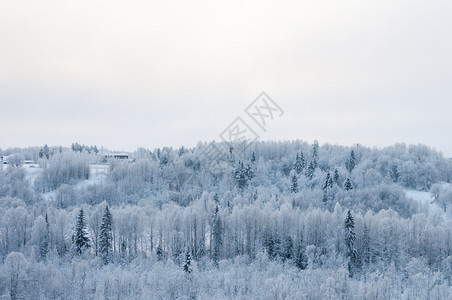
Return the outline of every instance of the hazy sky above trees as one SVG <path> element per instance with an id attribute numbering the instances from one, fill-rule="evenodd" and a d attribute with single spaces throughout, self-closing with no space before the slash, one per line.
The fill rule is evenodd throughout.
<path id="1" fill-rule="evenodd" d="M 238 116 L 245 116 L 243 111 L 263 89 L 285 110 L 284 116 L 271 124 L 266 134 L 257 130 L 263 139 L 301 139 L 350 145 L 356 142 L 371 146 L 383 146 L 397 142 L 424 143 L 443 151 L 446 156 L 452 156 L 451 119 L 452 45 L 451 1 L 207 1 L 25 1 L 0 0 L 0 147 L 52 144 L 68 146 L 73 142 L 102 145 L 116 149 L 132 150 L 139 146 L 150 147 L 193 145 L 200 140 L 219 140 L 218 135 Z"/>

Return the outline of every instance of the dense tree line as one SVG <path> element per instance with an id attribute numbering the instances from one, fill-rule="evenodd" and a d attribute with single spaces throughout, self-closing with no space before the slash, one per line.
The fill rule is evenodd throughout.
<path id="1" fill-rule="evenodd" d="M 424 146 L 397 145 L 380 150 L 358 146 L 351 148 L 298 142 L 252 144 L 245 153 L 235 153 L 233 147 L 226 149 L 226 157 L 216 158 L 220 168 L 208 169 L 210 159 L 202 154 L 207 144 L 200 144 L 192 149 L 139 149 L 133 154 L 134 162 L 111 160 L 108 174 L 91 174 L 89 163 L 96 160 L 96 155 L 67 150 L 42 159 L 44 168 L 31 171 L 19 166 L 8 166 L 0 170 L 0 278 L 0 293 L 14 299 L 27 298 L 72 299 L 87 298 L 163 298 L 253 298 L 268 299 L 287 298 L 410 299 L 419 298 L 446 299 L 452 290 L 452 232 L 450 186 L 451 166 L 441 154 Z M 432 192 L 432 203 L 421 203 L 406 197 L 406 188 Z"/>

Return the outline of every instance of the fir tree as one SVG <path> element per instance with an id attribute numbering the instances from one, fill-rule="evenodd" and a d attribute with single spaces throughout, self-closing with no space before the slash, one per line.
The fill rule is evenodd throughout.
<path id="1" fill-rule="evenodd" d="M 104 214 L 102 218 L 102 222 L 100 227 L 99 242 L 99 253 L 103 262 L 105 265 L 112 261 L 112 216 L 108 207 L 106 206 Z"/>
<path id="2" fill-rule="evenodd" d="M 325 182 L 323 186 L 323 189 L 325 193 L 331 188 L 333 187 L 333 182 L 330 174 L 328 171 L 327 176 Z"/>
<path id="3" fill-rule="evenodd" d="M 162 156 L 160 160 L 160 167 L 162 168 L 168 164 L 169 160 L 167 155 L 166 154 Z"/>
<path id="4" fill-rule="evenodd" d="M 353 186 L 350 179 L 348 178 L 347 178 L 344 184 L 344 189 L 348 191 L 353 189 Z"/>
<path id="5" fill-rule="evenodd" d="M 357 262 L 357 252 L 355 244 L 356 236 L 355 232 L 354 231 L 354 220 L 351 214 L 350 210 L 349 209 L 345 220 L 345 239 L 346 251 L 346 255 L 349 261 L 348 264 L 349 272 L 350 276 L 353 276 Z"/>
<path id="6" fill-rule="evenodd" d="M 315 140 L 312 147 L 312 160 L 314 169 L 316 169 L 318 166 L 318 156 L 319 144 L 317 140 Z"/>
<path id="7" fill-rule="evenodd" d="M 275 233 L 274 237 L 273 235 L 273 254 L 272 258 L 276 258 L 278 256 L 282 256 L 283 250 L 282 243 L 278 233 Z"/>
<path id="8" fill-rule="evenodd" d="M 337 169 L 335 169 L 334 172 L 333 179 L 335 184 L 339 184 L 340 179 L 339 174 Z"/>
<path id="9" fill-rule="evenodd" d="M 221 254 L 222 244 L 223 246 L 222 233 L 223 229 L 222 226 L 222 222 L 221 218 L 219 214 L 219 210 L 218 206 L 216 206 L 213 220 L 212 241 L 213 246 L 212 253 L 212 258 L 215 265 L 216 266 L 218 266 L 218 262 L 220 258 Z"/>
<path id="10" fill-rule="evenodd" d="M 163 250 L 160 245 L 159 245 L 156 250 L 156 253 L 158 261 L 162 261 L 164 259 L 164 255 Z"/>
<path id="11" fill-rule="evenodd" d="M 313 179 L 314 174 L 316 167 L 315 169 L 315 165 L 313 161 L 311 160 L 307 169 L 306 173 L 306 177 L 311 180 Z"/>
<path id="12" fill-rule="evenodd" d="M 306 264 L 305 263 L 305 258 L 302 251 L 302 241 L 301 239 L 296 248 L 295 255 L 295 266 L 301 270 L 305 269 Z"/>
<path id="13" fill-rule="evenodd" d="M 292 184 L 290 190 L 291 193 L 297 193 L 299 192 L 298 187 L 298 179 L 296 175 L 294 174 L 292 177 Z"/>
<path id="14" fill-rule="evenodd" d="M 397 183 L 399 179 L 400 175 L 399 173 L 397 164 L 393 164 L 395 165 L 392 165 L 389 171 L 390 177 L 391 178 L 393 182 Z"/>
<path id="15" fill-rule="evenodd" d="M 333 182 L 330 174 L 328 171 L 327 176 L 325 182 L 323 186 L 323 193 L 324 191 L 323 202 L 326 203 L 327 203 L 330 196 L 328 195 L 330 194 L 329 191 L 333 186 Z"/>
<path id="16" fill-rule="evenodd" d="M 270 232 L 270 228 L 266 228 L 263 238 L 263 245 L 267 251 L 268 256 L 269 258 L 273 258 L 276 254 L 275 253 L 275 245 L 272 233 Z"/>
<path id="17" fill-rule="evenodd" d="M 185 254 L 185 258 L 183 268 L 184 271 L 188 274 L 192 273 L 191 260 L 191 256 L 190 251 L 191 250 L 187 249 Z"/>
<path id="18" fill-rule="evenodd" d="M 253 150 L 251 158 L 251 162 L 254 164 L 256 161 L 256 156 L 254 151 Z"/>
<path id="19" fill-rule="evenodd" d="M 349 172 L 353 172 L 351 171 L 355 168 L 356 164 L 356 159 L 354 150 L 351 150 L 350 156 L 347 166 Z"/>
<path id="20" fill-rule="evenodd" d="M 294 169 L 297 174 L 300 175 L 303 171 L 305 167 L 306 163 L 304 159 L 303 153 L 301 151 L 299 155 L 297 152 L 296 157 L 296 158 L 293 169 Z"/>
<path id="21" fill-rule="evenodd" d="M 90 247 L 89 243 L 89 239 L 88 235 L 86 231 L 86 224 L 83 209 L 80 209 L 77 219 L 75 230 L 73 237 L 73 242 L 75 246 L 75 248 L 76 254 L 81 255 L 84 250 Z"/>
<path id="22" fill-rule="evenodd" d="M 251 166 L 245 166 L 245 164 L 241 161 L 240 160 L 235 170 L 233 175 L 238 187 L 242 190 L 248 186 L 248 182 L 253 178 L 254 174 L 253 170 L 252 170 Z"/>
<path id="23" fill-rule="evenodd" d="M 178 151 L 178 155 L 179 157 L 183 155 L 186 151 L 184 147 L 185 146 L 181 146 Z"/>
<path id="24" fill-rule="evenodd" d="M 292 259 L 293 253 L 293 242 L 292 238 L 288 235 L 286 235 L 283 242 L 283 247 L 281 255 L 283 260 L 288 260 Z"/>
<path id="25" fill-rule="evenodd" d="M 40 254 L 42 258 L 46 258 L 48 252 L 50 233 L 48 217 L 47 212 L 45 216 L 46 230 L 43 238 L 40 242 Z"/>

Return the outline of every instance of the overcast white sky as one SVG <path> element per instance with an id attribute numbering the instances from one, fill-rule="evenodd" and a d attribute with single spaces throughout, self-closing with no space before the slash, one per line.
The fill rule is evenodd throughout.
<path id="1" fill-rule="evenodd" d="M 129 1 L 115 0 L 41 1 L 0 0 L 0 147 L 40 145 L 44 144 L 69 146 L 72 142 L 101 145 L 118 150 L 133 150 L 138 147 L 193 146 L 200 140 L 219 140 L 218 136 L 237 115 L 244 116 L 243 110 L 264 89 L 285 111 L 284 116 L 271 124 L 265 134 L 260 132 L 263 139 L 299 139 L 348 145 L 355 143 L 379 147 L 399 142 L 427 144 L 452 157 L 452 17 L 452 1 L 361 1 L 265 1 L 211 1 L 162 0 Z"/>

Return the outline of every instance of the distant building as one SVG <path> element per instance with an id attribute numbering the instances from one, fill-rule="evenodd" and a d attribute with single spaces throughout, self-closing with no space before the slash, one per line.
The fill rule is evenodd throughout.
<path id="1" fill-rule="evenodd" d="M 125 160 L 129 159 L 129 154 L 125 153 L 106 153 L 108 154 L 104 154 L 104 158 L 107 159 L 113 158 L 116 159 L 125 159 Z"/>

